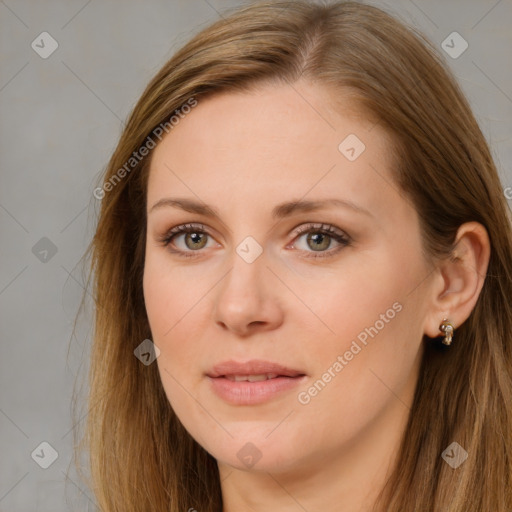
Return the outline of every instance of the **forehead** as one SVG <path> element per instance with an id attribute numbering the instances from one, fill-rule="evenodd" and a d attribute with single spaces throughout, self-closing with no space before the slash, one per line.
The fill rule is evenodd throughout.
<path id="1" fill-rule="evenodd" d="M 194 197 L 219 207 L 249 207 L 256 210 L 261 209 L 263 205 L 280 202 L 284 199 L 316 199 L 327 194 L 357 200 L 364 208 L 385 209 L 396 198 L 398 186 L 392 184 L 391 169 L 393 162 L 392 139 L 381 127 L 358 112 L 348 98 L 344 105 L 342 96 L 333 97 L 333 92 L 322 87 L 302 84 L 268 86 L 246 93 L 224 92 L 199 101 L 198 105 L 179 121 L 153 152 L 148 187 L 148 208 L 166 192 L 176 196 Z"/>

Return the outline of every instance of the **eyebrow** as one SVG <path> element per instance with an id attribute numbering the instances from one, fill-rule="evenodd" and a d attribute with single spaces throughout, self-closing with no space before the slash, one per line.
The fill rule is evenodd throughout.
<path id="1" fill-rule="evenodd" d="M 364 214 L 373 217 L 373 215 L 366 209 L 350 201 L 337 198 L 329 198 L 320 200 L 295 200 L 279 204 L 274 207 L 271 213 L 273 219 L 281 219 L 292 215 L 296 213 L 316 211 L 328 207 L 341 207 L 350 209 L 358 213 Z M 149 213 L 164 207 L 173 207 L 181 209 L 185 211 L 213 218 L 220 220 L 220 214 L 216 209 L 209 205 L 191 199 L 183 198 L 163 198 L 159 200 L 150 208 Z"/>

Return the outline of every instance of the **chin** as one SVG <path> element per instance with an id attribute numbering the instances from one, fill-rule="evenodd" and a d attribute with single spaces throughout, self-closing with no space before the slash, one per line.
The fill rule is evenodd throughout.
<path id="1" fill-rule="evenodd" d="M 265 428 L 265 434 L 251 435 L 242 431 L 232 438 L 223 437 L 222 443 L 212 439 L 205 448 L 218 462 L 244 471 L 278 473 L 293 470 L 299 463 L 297 454 L 304 456 L 303 443 L 294 443 L 292 439 L 283 435 L 271 434 L 269 438 Z"/>

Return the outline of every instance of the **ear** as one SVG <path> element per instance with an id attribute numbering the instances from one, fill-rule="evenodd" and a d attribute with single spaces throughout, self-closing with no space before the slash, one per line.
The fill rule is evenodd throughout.
<path id="1" fill-rule="evenodd" d="M 483 286 L 490 258 L 490 243 L 487 231 L 482 224 L 475 222 L 468 222 L 459 227 L 455 241 L 454 248 L 449 258 L 443 260 L 438 263 L 436 274 L 433 281 L 431 301 L 428 313 L 426 317 L 424 330 L 426 335 L 433 338 L 443 335 L 439 327 L 444 318 L 448 319 L 456 329 L 465 322 L 473 310 Z"/>

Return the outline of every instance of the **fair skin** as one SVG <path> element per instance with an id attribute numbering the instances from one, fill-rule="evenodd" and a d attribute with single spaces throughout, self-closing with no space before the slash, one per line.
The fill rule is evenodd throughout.
<path id="1" fill-rule="evenodd" d="M 457 240 L 457 258 L 432 265 L 422 257 L 418 216 L 412 204 L 399 192 L 390 172 L 393 165 L 390 139 L 381 127 L 346 109 L 334 108 L 326 89 L 301 81 L 292 86 L 264 86 L 250 93 L 222 93 L 201 101 L 158 146 L 152 156 L 147 197 L 148 210 L 144 294 L 153 340 L 161 352 L 157 362 L 165 393 L 187 431 L 218 461 L 225 512 L 256 511 L 362 512 L 370 510 L 394 463 L 412 402 L 423 349 L 423 336 L 438 337 L 440 321 L 447 316 L 457 328 L 468 318 L 481 290 L 490 252 L 486 231 L 476 222 L 461 226 Z M 213 391 L 208 373 L 213 365 L 228 360 L 242 362 L 259 358 L 299 370 L 304 375 L 295 386 L 256 404 L 233 404 Z M 277 203 L 335 198 L 354 203 L 361 211 L 345 206 L 331 206 L 274 219 L 270 214 Z M 167 205 L 151 209 L 159 200 L 172 197 L 206 203 L 219 212 L 219 219 Z M 160 240 L 171 228 L 187 223 L 202 224 L 206 235 L 177 234 L 167 248 Z M 352 162 L 337 147 L 350 134 L 355 134 L 367 148 Z M 250 264 L 236 248 L 249 236 L 256 240 L 263 252 Z M 317 224 L 329 225 L 350 238 L 348 245 L 317 229 Z M 295 228 L 312 223 L 316 226 L 299 235 Z M 354 355 L 347 354 L 355 340 L 361 349 Z M 253 465 L 239 454 L 251 455 L 258 459 Z M 360 343 L 366 329 L 370 329 L 366 344 Z M 186 259 L 171 250 L 195 255 Z M 320 391 L 313 386 L 323 378 Z M 343 359 L 342 369 L 333 364 Z"/>

